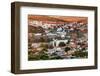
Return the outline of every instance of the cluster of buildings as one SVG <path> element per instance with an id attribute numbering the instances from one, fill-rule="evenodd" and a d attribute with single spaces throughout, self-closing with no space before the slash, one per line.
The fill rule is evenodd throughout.
<path id="1" fill-rule="evenodd" d="M 56 18 L 56 17 L 40 16 L 33 16 L 35 15 L 31 16 L 30 14 L 29 18 L 28 23 L 29 28 L 31 25 L 32 27 L 31 29 L 33 29 L 37 32 L 31 31 L 28 32 L 29 38 L 28 37 L 29 41 L 29 45 L 30 43 L 29 47 L 31 47 L 28 49 L 32 49 L 32 51 L 36 51 L 37 50 L 35 49 L 39 49 L 40 52 L 43 48 L 43 46 L 41 49 L 41 44 L 44 45 L 42 44 L 46 45 L 47 53 L 50 57 L 55 53 L 57 55 L 62 57 L 63 58 L 67 58 L 72 55 L 75 51 L 79 51 L 79 50 L 83 51 L 87 51 L 88 47 L 88 35 L 87 22 L 87 18 L 84 19 L 80 18 L 80 19 L 76 17 L 76 19 L 74 18 L 73 17 L 72 21 L 69 21 L 65 20 L 67 21 L 63 20 L 66 18 L 67 20 L 67 17 L 61 19 L 61 17 Z M 37 28 L 42 28 L 43 31 L 42 32 L 38 32 L 38 31 L 34 29 Z M 67 47 L 71 48 L 70 49 L 68 53 L 67 51 L 67 55 L 65 49 Z M 62 46 L 58 46 L 63 42 Z M 49 46 L 52 46 L 52 48 L 49 48 Z M 78 21 L 73 21 L 73 19 L 76 20 Z M 31 30 L 29 29 L 27 29 L 29 30 Z M 64 43 L 65 45 L 63 45 Z M 34 48 L 35 50 L 33 50 Z"/>

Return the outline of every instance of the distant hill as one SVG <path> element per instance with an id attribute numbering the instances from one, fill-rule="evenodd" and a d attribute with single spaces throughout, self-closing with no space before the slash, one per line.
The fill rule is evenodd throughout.
<path id="1" fill-rule="evenodd" d="M 83 17 L 69 16 L 53 16 L 39 15 L 28 15 L 28 19 L 33 20 L 43 21 L 47 21 L 60 22 L 69 22 L 67 23 L 76 22 L 81 22 L 85 24 L 88 22 L 88 18 L 87 17 Z"/>

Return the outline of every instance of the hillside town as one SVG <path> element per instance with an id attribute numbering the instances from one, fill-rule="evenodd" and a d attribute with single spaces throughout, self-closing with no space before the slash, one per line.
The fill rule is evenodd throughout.
<path id="1" fill-rule="evenodd" d="M 51 16 L 35 15 L 28 15 L 28 60 L 45 60 L 62 59 L 74 59 L 87 58 L 88 56 L 88 18 L 86 17 L 81 17 L 65 16 Z"/>

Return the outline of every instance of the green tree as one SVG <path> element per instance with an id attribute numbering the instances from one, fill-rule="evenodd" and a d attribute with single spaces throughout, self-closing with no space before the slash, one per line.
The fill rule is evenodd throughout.
<path id="1" fill-rule="evenodd" d="M 43 49 L 48 49 L 48 44 L 42 43 L 41 43 L 40 47 L 45 48 Z"/>
<path id="2" fill-rule="evenodd" d="M 59 47 L 63 47 L 67 45 L 63 42 L 60 42 L 59 45 Z"/>
<path id="3" fill-rule="evenodd" d="M 77 51 L 72 55 L 74 56 L 82 58 L 87 58 L 88 56 L 88 52 L 78 51 Z"/>
<path id="4" fill-rule="evenodd" d="M 65 47 L 65 52 L 67 52 L 72 49 L 69 47 Z"/>
<path id="5" fill-rule="evenodd" d="M 49 45 L 48 48 L 49 49 L 53 49 L 54 48 L 53 45 Z"/>
<path id="6" fill-rule="evenodd" d="M 45 42 L 45 40 L 42 36 L 39 41 L 41 42 Z"/>
<path id="7" fill-rule="evenodd" d="M 46 53 L 47 49 L 43 49 L 40 53 L 39 51 L 39 56 L 40 60 L 48 60 L 49 58 L 48 54 Z"/>

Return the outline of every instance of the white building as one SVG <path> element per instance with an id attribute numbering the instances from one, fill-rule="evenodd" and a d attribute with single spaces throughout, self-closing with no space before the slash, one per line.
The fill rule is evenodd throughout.
<path id="1" fill-rule="evenodd" d="M 64 42 L 65 44 L 69 41 L 67 40 L 62 40 L 52 39 L 54 40 L 50 43 L 55 47 L 58 47 L 60 42 Z"/>

